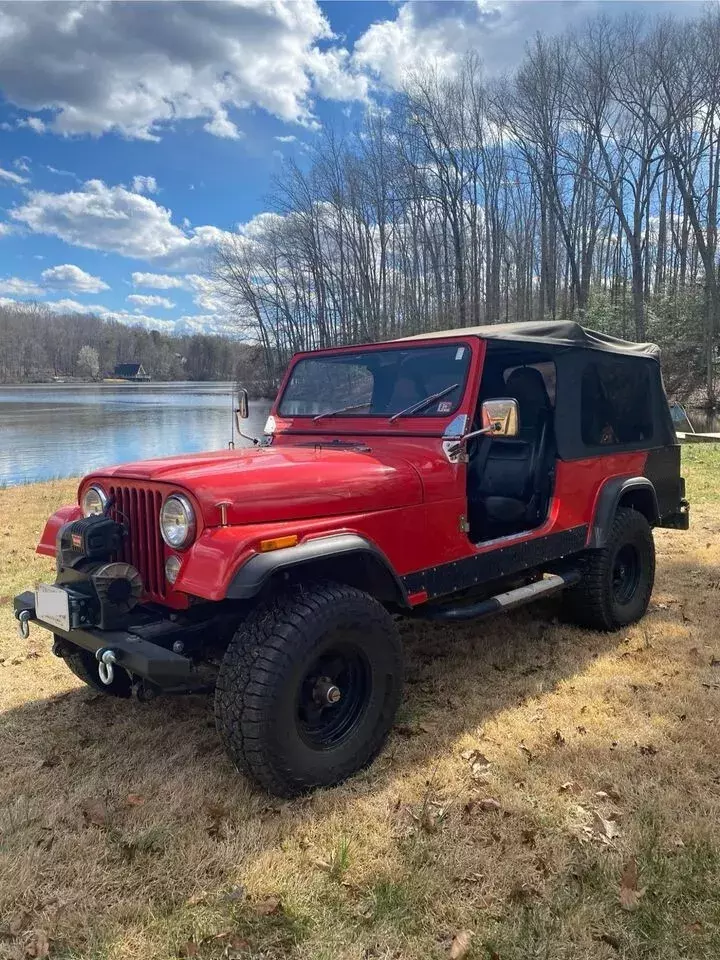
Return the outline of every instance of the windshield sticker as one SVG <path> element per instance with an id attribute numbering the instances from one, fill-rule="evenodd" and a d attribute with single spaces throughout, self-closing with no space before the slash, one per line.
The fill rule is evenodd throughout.
<path id="1" fill-rule="evenodd" d="M 453 408 L 453 404 L 449 401 L 443 400 L 438 403 L 437 410 L 438 413 L 443 414 L 451 412 Z"/>
<path id="2" fill-rule="evenodd" d="M 464 356 L 465 350 L 465 348 L 461 346 L 457 350 L 455 356 L 455 360 L 457 361 L 461 360 Z"/>

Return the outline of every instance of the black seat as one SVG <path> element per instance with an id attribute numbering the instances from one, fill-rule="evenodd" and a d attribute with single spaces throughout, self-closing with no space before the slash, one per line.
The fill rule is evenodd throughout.
<path id="1" fill-rule="evenodd" d="M 469 465 L 469 510 L 472 539 L 484 539 L 537 526 L 545 517 L 551 489 L 553 464 L 555 457 L 552 424 L 552 409 L 541 373 L 536 368 L 524 367 L 511 372 L 502 395 L 516 399 L 519 411 L 519 432 L 516 439 L 486 439 Z"/>

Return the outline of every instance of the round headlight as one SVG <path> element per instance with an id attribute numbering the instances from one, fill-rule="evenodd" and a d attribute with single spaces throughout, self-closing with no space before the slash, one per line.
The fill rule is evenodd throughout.
<path id="1" fill-rule="evenodd" d="M 196 527 L 195 515 L 192 505 L 186 497 L 180 494 L 175 494 L 167 498 L 161 510 L 160 517 L 160 530 L 165 543 L 172 548 L 181 549 L 189 544 L 194 538 Z"/>
<path id="2" fill-rule="evenodd" d="M 104 490 L 98 485 L 90 485 L 83 495 L 81 503 L 83 514 L 86 517 L 103 514 L 107 505 L 108 498 Z"/>

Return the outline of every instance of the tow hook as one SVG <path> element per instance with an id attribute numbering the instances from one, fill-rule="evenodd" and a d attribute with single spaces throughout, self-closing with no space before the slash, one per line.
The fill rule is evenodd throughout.
<path id="1" fill-rule="evenodd" d="M 22 610 L 17 614 L 18 624 L 18 633 L 20 637 L 25 640 L 28 639 L 30 631 L 29 622 L 31 615 L 30 610 Z"/>
<path id="2" fill-rule="evenodd" d="M 111 685 L 114 679 L 114 666 L 117 662 L 117 654 L 111 649 L 105 648 L 101 648 L 96 651 L 96 658 L 98 661 L 98 671 L 101 682 L 106 685 Z"/>

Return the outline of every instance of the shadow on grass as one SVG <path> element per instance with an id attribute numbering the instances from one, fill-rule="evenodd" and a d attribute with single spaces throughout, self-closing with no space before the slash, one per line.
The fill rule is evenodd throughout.
<path id="1" fill-rule="evenodd" d="M 426 802 L 435 768 L 465 737 L 478 742 L 484 725 L 581 675 L 599 658 L 621 647 L 626 637 L 583 632 L 557 619 L 558 605 L 547 603 L 492 620 L 458 626 L 402 622 L 407 657 L 406 692 L 396 732 L 375 764 L 340 787 L 287 803 L 270 798 L 235 772 L 219 744 L 208 698 L 170 698 L 142 706 L 76 689 L 8 711 L 0 719 L 1 782 L 0 863 L 4 863 L 0 915 L 19 919 L 3 933 L 19 957 L 37 928 L 48 929 L 56 956 L 174 956 L 200 943 L 200 957 L 228 956 L 230 930 L 240 952 L 248 943 L 267 957 L 291 956 L 309 938 L 326 943 L 308 956 L 343 956 L 341 944 L 351 928 L 364 944 L 402 944 L 400 935 L 426 939 L 442 908 L 450 930 L 476 912 L 478 902 L 497 906 L 502 895 L 531 940 L 542 939 L 558 921 L 554 910 L 580 910 L 598 870 L 600 887 L 608 883 L 593 855 L 569 864 L 553 849 L 552 810 L 523 801 L 522 756 L 507 768 L 510 784 L 517 777 L 518 805 L 475 827 L 465 819 L 462 803 L 473 783 L 444 785 L 461 796 L 437 834 L 416 829 L 392 837 L 386 862 L 375 861 L 356 888 L 350 883 L 309 878 L 296 869 L 305 848 L 358 827 L 351 843 L 373 845 L 372 821 L 384 830 L 393 804 Z M 634 748 L 594 757 L 592 746 L 568 746 L 563 760 L 568 769 L 618 767 L 646 793 L 658 788 L 651 758 Z M 661 591 L 691 589 L 697 578 L 696 568 L 674 563 L 663 568 Z M 467 878 L 467 863 L 488 863 L 507 856 L 502 884 Z M 520 956 L 503 930 L 490 924 L 487 944 L 503 944 L 502 958 Z M 679 620 L 674 609 L 656 608 L 644 623 L 652 631 Z M 543 779 L 544 756 L 535 754 L 532 777 Z M 282 890 L 284 906 L 275 909 L 266 899 Z M 695 770 L 701 760 L 686 749 L 686 763 Z M 545 894 L 537 902 L 528 875 Z M 559 950 L 546 956 L 574 956 Z"/>

